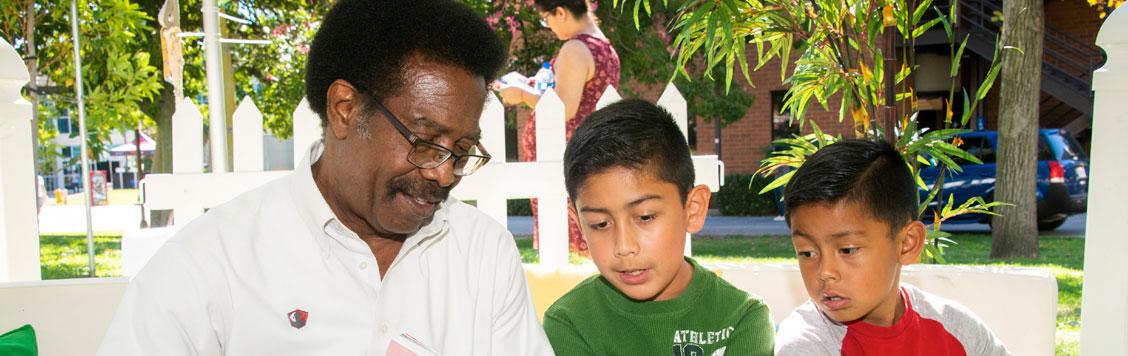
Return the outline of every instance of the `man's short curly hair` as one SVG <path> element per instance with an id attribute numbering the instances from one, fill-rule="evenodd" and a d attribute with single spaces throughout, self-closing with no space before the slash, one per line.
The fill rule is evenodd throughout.
<path id="1" fill-rule="evenodd" d="M 431 61 L 463 68 L 491 83 L 506 60 L 505 49 L 500 40 L 483 19 L 466 6 L 449 0 L 339 0 L 325 18 L 313 40 L 306 69 L 306 96 L 312 110 L 321 116 L 323 128 L 326 123 L 327 90 L 335 80 L 341 79 L 367 90 L 367 94 L 379 101 L 396 96 L 404 86 L 405 65 L 411 56 L 419 55 Z"/>

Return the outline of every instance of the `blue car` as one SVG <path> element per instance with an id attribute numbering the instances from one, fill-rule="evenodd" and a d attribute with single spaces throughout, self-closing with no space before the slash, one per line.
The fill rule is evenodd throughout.
<path id="1" fill-rule="evenodd" d="M 1036 189 L 1037 193 L 1037 226 L 1040 231 L 1052 230 L 1061 226 L 1070 215 L 1084 212 L 1087 204 L 1088 176 L 1088 160 L 1080 145 L 1071 135 L 1060 129 L 1039 129 L 1039 138 Z M 985 201 L 992 202 L 995 188 L 997 140 L 997 131 L 976 131 L 961 135 L 964 150 L 980 159 L 983 163 L 979 164 L 957 159 L 963 171 L 958 173 L 946 171 L 943 183 L 943 196 L 954 195 L 956 205 L 975 197 L 982 197 Z M 991 216 L 980 214 L 964 214 L 953 218 L 945 223 L 990 223 Z M 922 167 L 920 176 L 931 189 L 940 174 L 939 168 L 934 167 Z M 922 191 L 922 199 L 927 196 L 928 191 Z M 925 220 L 929 220 L 930 213 L 926 213 Z M 933 202 L 931 206 L 935 208 L 937 203 Z"/>

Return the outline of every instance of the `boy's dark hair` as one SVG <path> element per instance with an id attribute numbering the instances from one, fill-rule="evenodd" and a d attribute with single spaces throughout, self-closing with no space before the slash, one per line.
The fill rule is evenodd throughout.
<path id="1" fill-rule="evenodd" d="M 589 8 L 586 0 L 535 0 L 535 5 L 539 11 L 550 12 L 559 7 L 563 7 L 570 12 L 576 17 L 580 17 L 586 15 L 588 12 Z"/>
<path id="2" fill-rule="evenodd" d="M 791 178 L 784 191 L 787 222 L 790 226 L 790 216 L 797 208 L 811 204 L 834 203 L 845 200 L 859 204 L 867 213 L 890 226 L 893 233 L 911 221 L 917 219 L 918 193 L 916 184 L 902 156 L 887 142 L 856 139 L 847 139 L 824 147 L 809 157 Z"/>
<path id="3" fill-rule="evenodd" d="M 378 101 L 395 96 L 405 85 L 403 77 L 408 58 L 417 54 L 434 62 L 463 68 L 473 74 L 482 77 L 487 84 L 493 81 L 506 60 L 505 48 L 486 22 L 467 6 L 448 0 L 340 0 L 330 10 L 314 38 L 309 54 L 306 72 L 306 95 L 311 109 L 321 117 L 323 128 L 326 123 L 326 96 L 328 88 L 337 79 L 345 80 Z"/>
<path id="4" fill-rule="evenodd" d="M 576 197 L 577 191 L 588 177 L 614 167 L 623 167 L 635 170 L 646 170 L 659 179 L 676 185 L 684 202 L 695 180 L 694 168 L 686 139 L 669 112 L 651 103 L 637 99 L 626 99 L 610 105 L 591 113 L 576 130 L 567 145 L 564 155 L 564 169 L 566 189 L 570 197 Z"/>

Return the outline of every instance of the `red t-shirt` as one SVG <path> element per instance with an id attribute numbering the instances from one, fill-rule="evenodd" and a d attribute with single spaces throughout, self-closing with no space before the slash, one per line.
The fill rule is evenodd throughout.
<path id="1" fill-rule="evenodd" d="M 902 298 L 905 302 L 905 312 L 897 323 L 887 328 L 859 321 L 846 324 L 847 331 L 842 341 L 842 356 L 862 355 L 873 356 L 888 355 L 892 356 L 911 355 L 920 355 L 967 356 L 963 346 L 939 321 L 924 318 L 912 308 L 912 303 L 903 287 L 901 290 Z"/>
<path id="2" fill-rule="evenodd" d="M 927 293 L 910 285 L 902 284 L 901 291 L 902 299 L 905 303 L 905 312 L 897 323 L 886 328 L 859 321 L 844 324 L 836 322 L 827 317 L 810 301 L 797 308 L 778 326 L 775 351 L 776 356 L 796 356 L 913 355 L 933 356 L 944 355 L 1006 356 L 1010 354 L 1004 345 L 974 313 L 956 302 Z"/>

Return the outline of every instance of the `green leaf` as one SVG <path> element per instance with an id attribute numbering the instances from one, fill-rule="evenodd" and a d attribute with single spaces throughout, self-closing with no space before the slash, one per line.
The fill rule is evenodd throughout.
<path id="1" fill-rule="evenodd" d="M 932 9 L 932 0 L 923 0 L 921 3 L 917 4 L 917 8 L 914 11 L 912 18 L 912 23 L 918 23 L 923 16 L 927 10 Z M 943 19 L 943 16 L 938 17 Z"/>
<path id="2" fill-rule="evenodd" d="M 740 65 L 740 68 L 744 77 L 746 81 L 749 85 L 754 87 L 749 68 L 747 60 L 746 51 L 746 46 L 738 42 L 735 46 L 737 59 Z"/>
<path id="3" fill-rule="evenodd" d="M 912 30 L 912 38 L 918 38 L 926 32 L 932 27 L 937 24 L 941 22 L 941 18 L 936 18 L 931 20 L 923 25 Z"/>
<path id="4" fill-rule="evenodd" d="M 958 14 L 959 1 L 951 1 L 951 6 L 949 6 L 949 13 L 947 17 L 951 23 L 959 23 Z M 949 34 L 949 38 L 952 38 L 951 34 Z"/>
<path id="5" fill-rule="evenodd" d="M 968 91 L 964 90 L 963 93 L 963 111 L 960 122 L 962 127 L 967 127 L 970 117 L 974 114 L 970 108 L 971 102 L 968 96 Z"/>
<path id="6" fill-rule="evenodd" d="M 776 188 L 786 185 L 795 172 L 795 169 L 778 177 L 764 187 L 758 194 L 763 194 L 771 191 Z"/>
<path id="7" fill-rule="evenodd" d="M 976 98 L 977 100 L 981 100 L 986 97 L 988 93 L 993 85 L 1001 69 L 1001 65 L 997 65 L 989 69 L 988 73 L 983 82 L 977 91 Z"/>
<path id="8" fill-rule="evenodd" d="M 645 2 L 649 3 L 649 1 L 647 0 L 636 0 L 635 3 L 633 11 L 632 10 L 634 24 L 636 29 L 640 29 L 639 12 L 641 3 L 645 1 Z M 647 12 L 649 13 L 649 9 Z"/>
<path id="9" fill-rule="evenodd" d="M 782 41 L 778 44 L 783 47 L 781 48 L 782 52 L 780 63 L 781 67 L 781 81 L 786 81 L 788 64 L 786 63 L 790 62 L 792 45 L 792 39 L 791 35 L 786 35 Z"/>
<path id="10" fill-rule="evenodd" d="M 725 69 L 726 73 L 725 80 L 725 94 L 727 95 L 731 87 L 734 71 L 735 71 L 734 66 L 735 56 L 729 54 L 726 58 Z M 739 43 L 736 43 L 737 46 L 743 46 Z"/>
<path id="11" fill-rule="evenodd" d="M 948 38 L 950 42 L 954 40 L 954 35 L 952 29 L 951 18 L 944 16 L 946 15 L 937 8 L 933 8 L 937 14 L 938 18 L 943 18 L 942 23 L 946 34 L 946 38 Z"/>
<path id="12" fill-rule="evenodd" d="M 963 53 L 965 49 L 970 35 L 965 35 L 956 53 L 952 58 L 951 68 L 949 73 L 951 78 L 955 78 L 957 76 L 961 61 Z"/>

